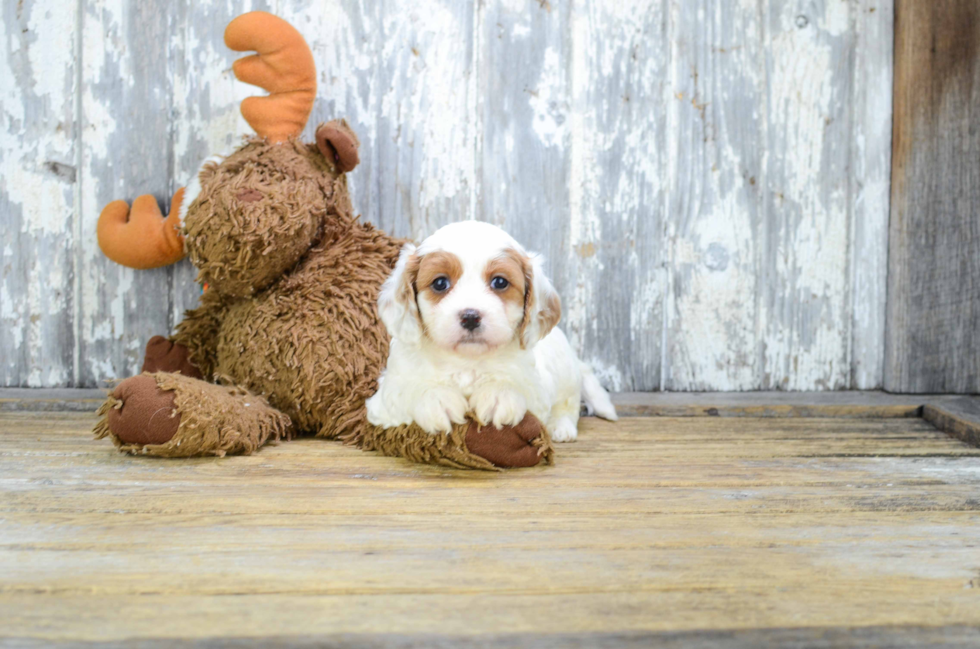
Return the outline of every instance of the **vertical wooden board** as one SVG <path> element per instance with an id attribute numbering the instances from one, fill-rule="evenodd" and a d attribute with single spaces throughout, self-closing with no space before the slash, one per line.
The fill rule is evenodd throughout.
<path id="1" fill-rule="evenodd" d="M 843 0 L 773 0 L 767 3 L 767 36 L 766 40 L 768 89 L 767 162 L 763 202 L 765 213 L 762 325 L 764 362 L 763 389 L 843 389 L 850 385 L 849 348 L 851 308 L 849 297 L 848 239 L 851 186 L 849 167 L 852 137 L 852 81 L 854 28 L 852 4 Z"/>
<path id="2" fill-rule="evenodd" d="M 77 7 L 52 0 L 29 2 L 5 2 L 0 10 L 0 211 L 0 385 L 42 387 L 71 385 L 74 379 L 73 362 L 74 339 L 72 301 L 73 256 L 72 251 L 77 181 L 75 112 Z"/>
<path id="3" fill-rule="evenodd" d="M 883 383 L 885 322 L 887 287 L 888 233 L 892 124 L 892 64 L 894 53 L 894 0 L 858 0 L 852 7 L 856 13 L 854 62 L 852 164 L 850 256 L 852 316 L 851 321 L 850 388 L 860 390 L 879 389 Z"/>
<path id="4" fill-rule="evenodd" d="M 496 0 L 485 4 L 477 17 L 480 138 L 477 145 L 480 183 L 479 218 L 502 227 L 529 249 L 542 253 L 552 260 L 559 260 L 568 243 L 568 209 L 570 82 L 569 3 L 528 0 Z M 563 288 L 565 278 L 552 263 L 554 278 Z"/>
<path id="5" fill-rule="evenodd" d="M 897 0 L 896 7 L 894 126 L 885 375 L 885 389 L 900 392 L 980 392 L 980 169 L 980 6 L 973 0 L 949 0 L 940 3 Z"/>
<path id="6" fill-rule="evenodd" d="M 317 98 L 303 138 L 312 142 L 317 124 L 344 117 L 360 139 L 360 163 L 347 177 L 355 212 L 368 221 L 378 223 L 380 218 L 381 195 L 387 191 L 387 186 L 378 173 L 377 121 L 384 79 L 381 68 L 379 52 L 383 45 L 381 6 L 376 3 L 364 3 L 357 0 L 332 0 L 328 2 L 311 2 L 307 0 L 279 0 L 278 13 L 303 33 L 311 47 L 319 75 Z"/>
<path id="7" fill-rule="evenodd" d="M 572 112 L 568 118 L 570 157 L 569 212 L 553 211 L 550 217 L 568 228 L 567 235 L 551 245 L 555 271 L 561 275 L 564 301 L 563 325 L 605 385 L 614 391 L 659 389 L 665 277 L 662 248 L 667 167 L 667 131 L 665 99 L 669 84 L 668 3 L 662 0 L 638 0 L 619 3 L 590 2 L 573 5 L 571 19 Z"/>
<path id="8" fill-rule="evenodd" d="M 144 346 L 149 336 L 167 332 L 170 322 L 170 269 L 137 271 L 119 266 L 105 257 L 98 248 L 95 233 L 96 223 L 102 206 L 115 199 L 131 200 L 144 192 L 155 195 L 167 212 L 170 200 L 172 148 L 170 121 L 172 72 L 169 68 L 169 47 L 174 29 L 175 4 L 165 0 L 144 0 L 138 3 L 121 0 L 84 0 L 82 4 L 81 139 L 81 202 L 76 253 L 79 257 L 76 299 L 78 305 L 77 384 L 91 388 L 110 378 L 128 376 L 140 370 Z"/>
<path id="9" fill-rule="evenodd" d="M 670 258 L 671 288 L 666 332 L 665 389 L 678 390 L 757 389 L 762 383 L 762 349 L 759 309 L 762 284 L 760 274 L 765 233 L 764 186 L 766 158 L 766 67 L 764 7 L 754 2 L 733 3 L 725 0 L 702 0 L 674 5 L 676 27 L 672 36 L 671 154 L 668 242 Z"/>
<path id="10" fill-rule="evenodd" d="M 473 153 L 473 39 L 474 3 L 449 0 L 422 0 L 410 3 L 394 0 L 380 3 L 380 41 L 369 64 L 377 67 L 371 92 L 375 123 L 373 141 L 369 129 L 368 140 L 372 162 L 371 176 L 358 182 L 357 193 L 375 193 L 377 204 L 367 216 L 378 226 L 397 236 L 422 238 L 444 224 L 473 217 L 474 158 Z"/>
<path id="11" fill-rule="evenodd" d="M 592 326 L 595 306 L 584 292 L 588 287 L 577 283 L 569 263 L 574 225 L 570 222 L 570 154 L 571 84 L 570 3 L 528 0 L 496 0 L 479 5 L 476 21 L 478 86 L 477 112 L 479 137 L 476 143 L 478 194 L 477 218 L 499 225 L 529 250 L 544 255 L 546 270 L 563 300 L 562 326 L 577 348 L 584 346 L 585 327 Z M 594 240 L 595 232 L 581 233 L 581 243 Z M 576 305 L 583 305 L 589 310 L 586 315 Z"/>
<path id="12" fill-rule="evenodd" d="M 202 162 L 209 156 L 231 152 L 253 131 L 240 115 L 239 106 L 242 99 L 251 95 L 265 95 L 264 90 L 238 82 L 234 77 L 231 67 L 233 60 L 247 54 L 233 52 L 224 45 L 223 30 L 234 17 L 252 10 L 277 11 L 273 2 L 259 0 L 231 0 L 201 4 L 184 0 L 175 4 L 175 20 L 169 34 L 172 86 L 171 116 L 172 172 L 168 194 L 191 182 Z M 181 321 L 186 310 L 197 306 L 201 290 L 196 281 L 197 272 L 187 259 L 171 267 L 171 302 L 170 327 Z"/>

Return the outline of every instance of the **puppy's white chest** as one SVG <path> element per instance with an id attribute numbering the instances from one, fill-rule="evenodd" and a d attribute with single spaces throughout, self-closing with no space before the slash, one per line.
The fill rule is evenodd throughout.
<path id="1" fill-rule="evenodd" d="M 456 385 L 467 397 L 471 395 L 474 389 L 477 378 L 477 372 L 474 370 L 461 370 L 452 374 L 452 380 Z"/>

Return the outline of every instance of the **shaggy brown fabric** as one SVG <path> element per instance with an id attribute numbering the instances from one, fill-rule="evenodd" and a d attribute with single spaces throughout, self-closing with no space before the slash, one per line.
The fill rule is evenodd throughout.
<path id="1" fill-rule="evenodd" d="M 141 371 L 145 373 L 162 372 L 176 372 L 194 378 L 202 378 L 202 374 L 197 367 L 192 364 L 189 357 L 190 353 L 187 347 L 159 335 L 151 338 L 147 344 L 144 357 L 144 362 Z"/>
<path id="2" fill-rule="evenodd" d="M 386 429 L 368 426 L 360 438 L 360 444 L 364 450 L 376 451 L 388 456 L 403 457 L 414 462 L 443 465 L 458 468 L 489 470 L 535 466 L 542 463 L 553 465 L 553 450 L 550 438 L 543 425 L 530 413 L 518 426 L 499 429 L 491 426 L 480 429 L 475 422 L 455 426 L 451 434 L 429 434 L 415 425 Z"/>
<path id="3" fill-rule="evenodd" d="M 123 382 L 139 379 L 140 389 L 111 394 L 99 410 L 95 433 L 97 440 L 108 436 L 121 451 L 136 454 L 166 457 L 187 457 L 203 455 L 248 454 L 268 442 L 291 438 L 291 428 L 289 418 L 270 407 L 264 399 L 238 387 L 224 387 L 172 373 L 143 374 Z M 123 420 L 109 414 L 115 410 L 141 412 L 148 428 L 155 419 L 153 408 L 163 403 L 158 391 L 173 392 L 173 417 L 179 421 L 176 432 L 164 443 L 126 442 L 118 433 L 140 427 L 138 417 L 134 416 L 125 429 L 116 429 L 115 425 Z M 147 378 L 155 382 L 158 390 L 150 390 L 142 387 Z"/>
<path id="4" fill-rule="evenodd" d="M 278 146 L 253 139 L 219 164 L 208 167 L 201 174 L 202 192 L 190 207 L 186 219 L 188 252 L 209 284 L 198 308 L 188 312 L 173 339 L 188 348 L 192 362 L 206 378 L 218 373 L 259 394 L 290 417 L 298 432 L 357 440 L 366 424 L 363 403 L 373 392 L 387 356 L 388 337 L 375 308 L 380 287 L 397 260 L 403 242 L 353 218 L 345 177 L 321 156 L 314 145 L 304 145 L 292 140 Z M 262 192 L 266 198 L 242 202 L 241 197 L 251 190 Z"/>
<path id="5" fill-rule="evenodd" d="M 378 317 L 375 304 L 380 287 L 397 258 L 400 243 L 367 225 L 352 221 L 346 233 L 311 250 L 303 262 L 271 288 L 245 300 L 208 298 L 179 326 L 175 339 L 190 348 L 192 361 L 206 374 L 223 374 L 244 387 L 268 397 L 270 404 L 288 414 L 300 432 L 331 438 L 349 436 L 365 422 L 363 402 L 376 391 L 377 379 L 387 359 L 388 336 Z"/>
<path id="6" fill-rule="evenodd" d="M 173 339 L 175 343 L 188 349 L 190 363 L 198 368 L 203 378 L 208 379 L 214 376 L 217 364 L 216 345 L 225 310 L 225 302 L 217 291 L 208 290 L 202 294 L 198 308 L 185 312 L 183 321 L 177 324 Z"/>
<path id="7" fill-rule="evenodd" d="M 328 215 L 349 215 L 351 211 L 345 176 L 334 173 L 333 164 L 326 161 L 313 144 L 305 145 L 294 139 L 277 145 L 253 138 L 220 163 L 207 165 L 201 172 L 202 190 L 189 207 L 184 226 L 186 249 L 199 272 L 199 281 L 227 296 L 246 297 L 270 285 L 298 262 L 321 236 Z"/>

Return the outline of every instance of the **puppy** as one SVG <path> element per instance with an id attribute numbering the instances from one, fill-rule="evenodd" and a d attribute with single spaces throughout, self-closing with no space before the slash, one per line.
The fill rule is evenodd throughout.
<path id="1" fill-rule="evenodd" d="M 561 301 L 542 269 L 541 257 L 528 253 L 502 230 L 488 223 L 469 221 L 444 226 L 417 247 L 407 243 L 391 276 L 386 280 L 379 297 L 379 314 L 391 337 L 389 356 L 376 394 L 367 401 L 368 420 L 376 426 L 391 427 L 414 422 L 430 433 L 447 433 L 470 414 L 482 425 L 516 425 L 529 410 L 545 425 L 554 441 L 575 440 L 582 396 L 588 408 L 605 419 L 617 420 L 615 408 L 589 368 L 577 358 L 564 334 L 555 327 L 561 315 Z"/>

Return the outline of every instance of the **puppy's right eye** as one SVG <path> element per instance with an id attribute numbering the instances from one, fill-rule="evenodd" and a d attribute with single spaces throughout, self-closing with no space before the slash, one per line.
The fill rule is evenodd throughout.
<path id="1" fill-rule="evenodd" d="M 430 283 L 430 288 L 434 291 L 438 293 L 442 293 L 449 289 L 450 285 L 449 279 L 445 277 L 438 277 Z"/>

